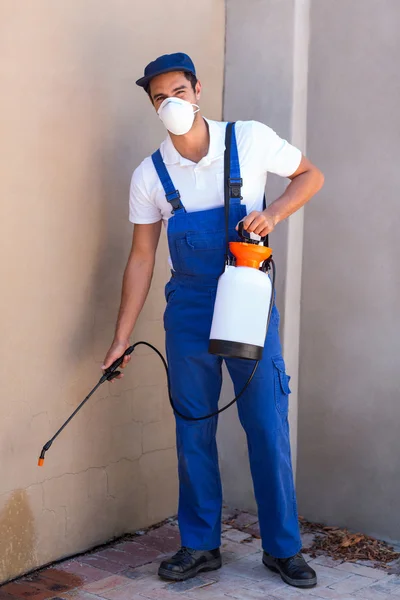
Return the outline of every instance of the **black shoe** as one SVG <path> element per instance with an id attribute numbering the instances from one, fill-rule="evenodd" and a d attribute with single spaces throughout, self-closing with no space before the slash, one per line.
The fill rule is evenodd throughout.
<path id="1" fill-rule="evenodd" d="M 309 588 L 317 586 L 317 577 L 316 573 L 306 562 L 301 553 L 299 553 L 294 556 L 284 559 L 278 559 L 273 557 L 264 551 L 263 556 L 263 564 L 272 571 L 279 573 L 284 582 L 292 586 L 302 588 Z"/>
<path id="2" fill-rule="evenodd" d="M 201 571 L 209 571 L 221 568 L 222 564 L 220 552 L 219 548 L 210 551 L 196 550 L 185 547 L 182 547 L 176 554 L 169 559 L 162 562 L 158 571 L 158 575 L 165 579 L 176 581 L 183 581 L 195 576 Z"/>

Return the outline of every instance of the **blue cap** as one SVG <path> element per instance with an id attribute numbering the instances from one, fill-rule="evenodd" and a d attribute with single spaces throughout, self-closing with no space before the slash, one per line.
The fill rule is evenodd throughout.
<path id="1" fill-rule="evenodd" d="M 196 76 L 195 66 L 194 66 L 193 62 L 187 54 L 181 53 L 176 53 L 172 54 L 167 54 L 159 57 L 145 67 L 144 76 L 136 81 L 137 86 L 146 87 L 150 80 L 156 76 L 165 73 L 175 71 L 180 71 L 189 72 Z"/>

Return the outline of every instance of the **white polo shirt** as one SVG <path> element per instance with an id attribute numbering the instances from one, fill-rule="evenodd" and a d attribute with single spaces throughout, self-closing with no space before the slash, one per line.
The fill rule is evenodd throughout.
<path id="1" fill-rule="evenodd" d="M 253 210 L 261 211 L 263 207 L 263 197 L 268 171 L 284 177 L 292 175 L 297 169 L 301 160 L 302 152 L 277 135 L 271 128 L 257 121 L 237 121 L 235 127 L 241 173 L 243 180 L 242 194 L 243 198 L 242 203 L 246 205 L 248 215 Z M 224 159 L 226 122 L 219 122 L 206 119 L 209 127 L 210 139 L 209 152 L 197 164 L 181 156 L 175 148 L 169 134 L 160 146 L 161 154 L 175 187 L 180 193 L 182 202 L 187 212 L 193 212 L 224 206 Z M 163 220 L 165 227 L 170 217 L 172 208 L 166 199 L 164 191 L 153 164 L 151 157 L 146 157 L 133 173 L 130 190 L 129 221 L 138 224 L 150 224 Z"/>

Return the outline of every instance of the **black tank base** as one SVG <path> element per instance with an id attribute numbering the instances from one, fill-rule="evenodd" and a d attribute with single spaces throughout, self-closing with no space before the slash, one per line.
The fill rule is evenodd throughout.
<path id="1" fill-rule="evenodd" d="M 223 340 L 210 339 L 208 351 L 209 353 L 226 358 L 240 358 L 259 361 L 262 359 L 263 347 L 255 345 Z"/>

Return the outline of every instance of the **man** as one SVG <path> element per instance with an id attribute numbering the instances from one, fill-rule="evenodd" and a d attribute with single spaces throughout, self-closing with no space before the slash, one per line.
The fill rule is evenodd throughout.
<path id="1" fill-rule="evenodd" d="M 224 263 L 225 246 L 224 195 L 224 157 L 226 124 L 205 119 L 199 109 L 201 87 L 192 60 L 184 53 L 160 56 L 145 68 L 144 77 L 135 82 L 145 90 L 169 134 L 158 151 L 144 160 L 133 174 L 130 197 L 130 220 L 135 224 L 132 248 L 124 275 L 121 304 L 113 343 L 105 358 L 103 368 L 107 367 L 127 349 L 132 331 L 149 291 L 162 222 L 167 228 L 172 277 L 166 288 L 167 305 L 164 320 L 172 396 L 179 413 L 195 418 L 217 410 L 221 384 L 221 357 L 208 353 L 208 343 L 218 278 Z M 286 583 L 299 587 L 313 587 L 317 582 L 316 575 L 300 555 L 301 545 L 291 463 L 288 421 L 289 378 L 286 373 L 278 334 L 279 314 L 274 305 L 263 354 L 256 375 L 238 403 L 239 417 L 247 435 L 250 461 L 264 553 L 263 564 L 279 573 Z M 304 205 L 323 185 L 323 175 L 299 150 L 289 144 L 263 123 L 250 121 L 235 123 L 232 135 L 232 146 L 239 158 L 237 177 L 244 179 L 239 198 L 230 198 L 229 239 L 235 239 L 238 222 L 242 220 L 246 231 L 263 237 L 273 231 L 276 225 Z M 169 580 L 185 580 L 203 570 L 212 570 L 221 567 L 220 545 L 222 497 L 216 443 L 217 417 L 191 422 L 176 414 L 177 445 L 180 488 L 178 518 L 183 547 L 170 559 L 162 562 L 158 575 Z M 242 390 L 254 366 L 254 361 L 229 358 L 226 363 L 237 394 Z M 268 170 L 291 180 L 283 195 L 265 208 L 263 197 Z M 131 360 L 126 356 L 123 367 Z"/>

